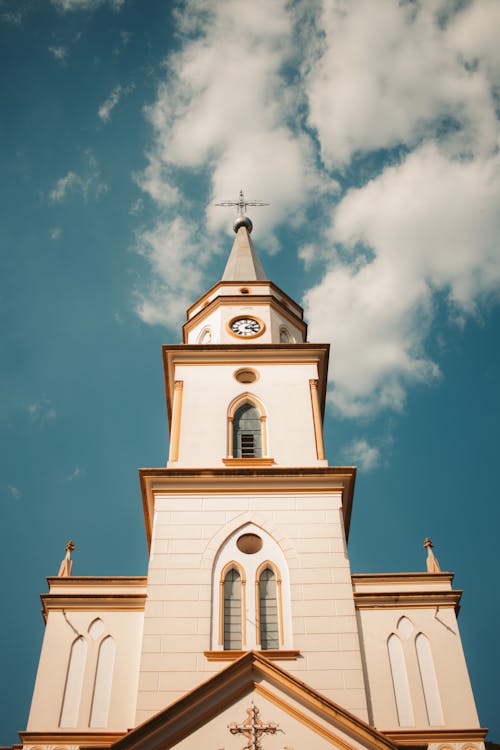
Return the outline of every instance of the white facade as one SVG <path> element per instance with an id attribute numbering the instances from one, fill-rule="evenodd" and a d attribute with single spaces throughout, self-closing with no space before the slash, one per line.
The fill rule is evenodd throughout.
<path id="1" fill-rule="evenodd" d="M 347 749 L 424 745 L 441 750 L 482 748 L 485 733 L 479 726 L 455 615 L 461 594 L 452 589 L 452 575 L 442 572 L 352 575 L 346 546 L 356 469 L 329 466 L 323 450 L 322 423 L 327 378 L 328 346 L 309 344 L 301 308 L 265 278 L 244 222 L 239 228 L 223 279 L 188 310 L 183 344 L 163 347 L 171 448 L 166 468 L 141 470 L 141 486 L 150 556 L 147 578 L 49 578 L 49 592 L 43 598 L 46 629 L 28 726 L 20 736 L 26 748 L 77 748 L 84 747 L 149 748 L 241 747 L 245 713 L 262 748 L 302 747 Z"/>

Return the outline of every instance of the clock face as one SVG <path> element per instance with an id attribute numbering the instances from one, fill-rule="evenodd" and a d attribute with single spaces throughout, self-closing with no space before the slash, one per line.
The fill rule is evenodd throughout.
<path id="1" fill-rule="evenodd" d="M 233 320 L 230 324 L 230 329 L 235 335 L 246 337 L 259 335 L 263 329 L 263 325 L 256 319 L 249 317 L 241 317 Z"/>

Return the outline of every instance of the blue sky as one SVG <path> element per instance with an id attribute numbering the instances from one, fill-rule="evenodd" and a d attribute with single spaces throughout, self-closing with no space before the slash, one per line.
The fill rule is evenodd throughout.
<path id="1" fill-rule="evenodd" d="M 443 569 L 456 571 L 455 586 L 464 590 L 461 631 L 482 725 L 490 727 L 493 741 L 500 738 L 497 690 L 499 619 L 497 533 L 500 517 L 496 472 L 499 441 L 500 185 L 498 146 L 500 5 L 493 1 L 404 3 L 387 0 L 347 3 L 192 0 L 176 4 L 161 0 L 0 0 L 2 217 L 0 291 L 2 358 L 1 556 L 4 581 L 1 651 L 0 743 L 12 743 L 25 726 L 43 631 L 38 595 L 46 589 L 45 576 L 56 574 L 67 539 L 75 539 L 74 574 L 145 574 L 147 557 L 136 467 L 165 465 L 168 444 L 160 344 L 178 342 L 184 309 L 220 277 L 231 242 L 231 212 L 212 203 L 245 192 L 272 205 L 253 210 L 254 241 L 269 277 L 305 306 L 310 340 L 331 342 L 330 387 L 325 432 L 330 464 L 359 465 L 350 546 L 353 572 L 424 570 L 423 537 L 430 536 Z"/>

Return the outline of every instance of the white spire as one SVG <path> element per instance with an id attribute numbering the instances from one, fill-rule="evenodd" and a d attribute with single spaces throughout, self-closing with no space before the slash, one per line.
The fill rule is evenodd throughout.
<path id="1" fill-rule="evenodd" d="M 242 223 L 238 228 L 234 242 L 222 277 L 222 281 L 233 281 L 244 282 L 268 280 L 253 245 L 247 226 Z"/>

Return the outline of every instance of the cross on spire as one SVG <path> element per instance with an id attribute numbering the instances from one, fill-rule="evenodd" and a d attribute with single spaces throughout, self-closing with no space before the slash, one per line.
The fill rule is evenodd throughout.
<path id="1" fill-rule="evenodd" d="M 247 743 L 242 750 L 262 750 L 261 739 L 261 734 L 276 734 L 279 725 L 275 722 L 265 723 L 260 719 L 260 709 L 254 705 L 253 700 L 250 706 L 246 711 L 248 717 L 246 723 L 239 724 L 234 722 L 227 726 L 231 734 L 243 734 L 247 739 Z"/>
<path id="2" fill-rule="evenodd" d="M 269 204 L 259 200 L 250 200 L 246 199 L 242 190 L 240 190 L 239 199 L 237 200 L 225 200 L 215 204 L 215 206 L 220 206 L 225 207 L 232 206 L 236 206 L 237 210 L 237 216 L 233 226 L 234 231 L 238 233 L 239 227 L 245 226 L 249 233 L 252 231 L 253 226 L 250 218 L 246 216 L 246 210 L 248 206 L 268 206 Z"/>
<path id="3" fill-rule="evenodd" d="M 233 200 L 225 200 L 214 204 L 217 206 L 227 207 L 228 206 L 237 206 L 237 213 L 238 217 L 246 216 L 246 210 L 248 206 L 267 206 L 271 204 L 258 200 L 251 200 L 245 199 L 243 191 L 244 190 L 240 190 L 239 198 L 237 201 Z"/>

